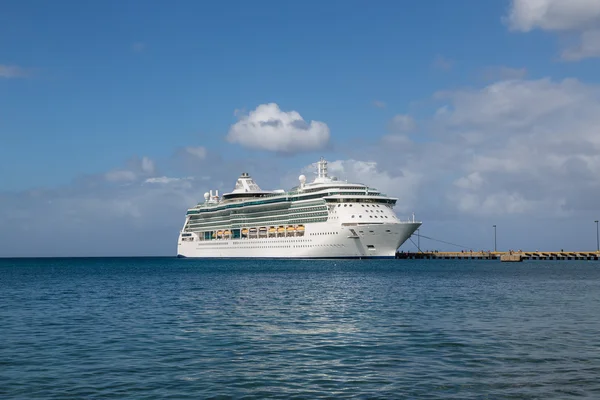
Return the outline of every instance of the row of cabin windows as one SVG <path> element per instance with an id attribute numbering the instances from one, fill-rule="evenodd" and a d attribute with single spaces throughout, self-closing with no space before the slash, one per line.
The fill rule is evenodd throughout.
<path id="1" fill-rule="evenodd" d="M 325 218 L 314 218 L 306 219 L 288 220 L 283 222 L 263 223 L 259 224 L 254 221 L 253 220 L 252 225 L 277 225 L 301 224 L 322 222 L 326 222 L 328 218 L 324 217 Z M 213 225 L 215 230 L 222 229 L 226 229 L 230 225 L 235 228 L 236 227 L 242 227 L 242 224 L 230 224 L 223 222 L 218 225 L 214 224 L 212 225 L 208 224 L 204 226 L 200 223 L 191 223 L 188 224 L 188 228 L 193 228 L 197 229 L 201 228 L 204 230 L 212 230 L 210 229 Z M 247 226 L 250 224 L 243 224 L 243 226 Z"/>
<path id="2" fill-rule="evenodd" d="M 362 207 L 367 207 L 380 208 L 380 205 L 378 204 L 361 204 Z M 354 205 L 352 203 L 347 203 L 342 206 L 346 207 L 348 206 L 351 207 Z M 341 207 L 342 205 L 343 204 L 338 204 L 337 207 Z"/>
<path id="3" fill-rule="evenodd" d="M 328 214 L 325 212 L 319 212 L 321 213 L 305 214 L 295 215 L 291 218 L 286 218 L 281 220 L 273 219 L 272 217 L 254 218 L 248 218 L 241 220 L 235 220 L 225 221 L 221 220 L 215 221 L 211 221 L 195 219 L 190 219 L 189 224 L 195 226 L 201 224 L 218 224 L 237 223 L 241 223 L 242 221 L 246 224 L 262 224 L 269 225 L 284 224 L 289 223 L 286 221 L 294 221 L 299 220 L 304 221 L 304 218 L 311 217 L 323 217 L 316 219 L 325 221 Z"/>
<path id="4" fill-rule="evenodd" d="M 377 215 L 369 215 L 370 218 L 378 218 L 379 216 Z M 388 218 L 388 216 L 382 216 L 384 215 L 380 216 L 383 220 L 383 218 Z M 351 218 L 355 218 L 355 215 L 352 215 Z M 357 216 L 360 218 L 362 218 L 362 215 Z"/>
<path id="5" fill-rule="evenodd" d="M 278 245 L 264 246 L 241 246 L 238 248 L 246 248 L 250 249 L 259 248 L 298 248 L 319 247 L 345 247 L 345 244 L 321 244 L 317 245 L 284 245 L 276 246 Z M 206 246 L 208 247 L 204 247 L 204 249 L 211 249 L 211 247 Z"/>
<path id="6" fill-rule="evenodd" d="M 200 240 L 206 243 L 200 243 L 205 246 L 210 244 L 211 246 L 213 241 L 218 243 L 213 243 L 216 245 L 227 245 L 229 240 L 232 240 L 232 244 L 243 244 L 249 240 L 251 240 L 253 246 L 256 244 L 270 244 L 275 238 L 265 241 L 263 237 L 259 238 L 253 237 L 244 237 L 232 239 L 226 239 L 227 241 L 223 241 L 223 238 L 219 238 L 205 239 L 203 241 L 201 236 Z M 310 242 L 310 239 L 287 239 L 277 238 L 279 242 L 296 243 L 305 242 Z M 203 233 L 202 231 L 197 233 Z"/>
<path id="7" fill-rule="evenodd" d="M 266 217 L 298 215 L 297 212 L 307 212 L 326 211 L 327 209 L 323 204 L 318 206 L 308 207 L 293 209 L 277 210 L 266 212 L 258 212 L 250 214 L 243 213 L 235 214 L 230 214 L 228 213 L 211 216 L 207 216 L 194 218 L 191 219 L 201 219 L 205 220 L 212 219 L 220 219 L 228 217 L 235 218 L 253 218 Z"/>
<path id="8" fill-rule="evenodd" d="M 322 194 L 305 196 L 297 197 L 297 196 L 285 198 L 277 199 L 256 201 L 252 201 L 241 203 L 236 203 L 218 207 L 203 209 L 194 210 L 194 213 L 212 212 L 222 210 L 233 208 L 240 208 L 248 206 L 267 204 L 272 204 L 280 202 L 287 202 L 302 201 L 316 199 L 320 199 L 324 196 L 326 196 L 329 194 L 323 193 Z M 357 193 L 351 193 L 357 195 L 365 194 L 359 192 Z"/>

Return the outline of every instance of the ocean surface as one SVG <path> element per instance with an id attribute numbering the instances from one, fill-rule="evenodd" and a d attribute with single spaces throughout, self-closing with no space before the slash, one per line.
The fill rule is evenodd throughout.
<path id="1" fill-rule="evenodd" d="M 213 261 L 167 258 L 100 258 L 92 259 L 0 259 L 0 399 L 102 398 L 173 399 L 245 398 L 528 399 L 600 398 L 600 261 L 534 261 L 512 264 L 494 261 L 458 260 Z"/>

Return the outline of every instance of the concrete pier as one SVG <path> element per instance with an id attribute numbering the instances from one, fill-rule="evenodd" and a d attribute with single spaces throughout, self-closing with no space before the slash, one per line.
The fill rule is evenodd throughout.
<path id="1" fill-rule="evenodd" d="M 440 252 L 436 251 L 420 252 L 397 252 L 395 259 L 467 259 L 490 260 L 499 260 L 507 262 L 517 262 L 525 260 L 599 260 L 600 256 L 600 252 L 594 251 L 564 251 L 522 251 L 500 252 L 465 251 L 461 252 Z"/>
<path id="2" fill-rule="evenodd" d="M 500 260 L 503 262 L 522 262 L 523 260 L 521 254 L 503 254 L 500 256 Z"/>

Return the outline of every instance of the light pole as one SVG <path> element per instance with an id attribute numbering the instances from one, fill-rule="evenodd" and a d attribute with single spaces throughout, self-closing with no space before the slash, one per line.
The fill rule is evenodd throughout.
<path id="1" fill-rule="evenodd" d="M 497 240 L 496 229 L 496 225 L 493 225 L 494 231 L 494 252 L 498 251 L 497 250 L 497 242 L 496 238 Z"/>
<path id="2" fill-rule="evenodd" d="M 593 221 L 596 223 L 597 231 L 597 252 L 600 251 L 600 244 L 599 237 L 598 224 L 598 220 Z"/>

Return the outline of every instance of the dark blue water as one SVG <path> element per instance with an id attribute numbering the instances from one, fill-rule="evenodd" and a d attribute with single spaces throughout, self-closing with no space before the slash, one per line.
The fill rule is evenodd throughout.
<path id="1" fill-rule="evenodd" d="M 0 260 L 0 398 L 46 398 L 312 398 L 537 399 L 600 398 L 600 262 L 537 261 L 511 264 L 489 261 L 207 261 L 168 259 L 50 259 L 46 260 Z"/>

